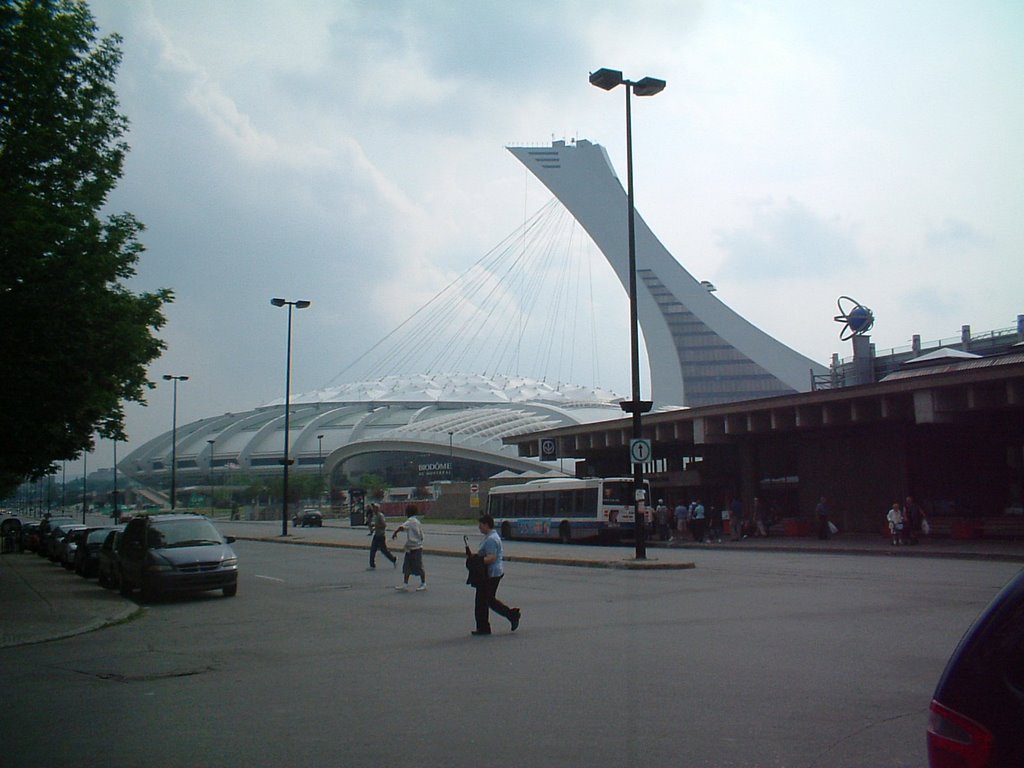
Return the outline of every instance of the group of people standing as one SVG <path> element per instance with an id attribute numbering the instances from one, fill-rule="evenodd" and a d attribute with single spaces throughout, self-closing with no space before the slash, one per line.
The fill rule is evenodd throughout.
<path id="1" fill-rule="evenodd" d="M 908 495 L 903 506 L 898 501 L 894 502 L 886 514 L 886 518 L 893 545 L 900 545 L 917 544 L 922 533 L 927 534 L 929 527 L 927 517 L 921 507 L 915 503 L 912 497 Z"/>
<path id="2" fill-rule="evenodd" d="M 492 633 L 488 614 L 493 611 L 509 621 L 513 632 L 517 630 L 521 619 L 521 608 L 511 608 L 497 598 L 497 591 L 504 574 L 502 541 L 494 526 L 493 517 L 485 514 L 479 518 L 478 528 L 484 538 L 476 554 L 484 572 L 474 585 L 476 590 L 474 606 L 475 628 L 471 634 L 475 636 L 484 636 Z M 418 576 L 420 582 L 415 591 L 426 591 L 427 587 L 423 558 L 424 533 L 416 505 L 409 504 L 406 508 L 407 519 L 394 530 L 391 536 L 392 541 L 403 531 L 406 535 L 402 570 L 403 583 L 394 587 L 398 591 L 408 591 L 410 576 Z M 389 550 L 387 542 L 387 520 L 380 506 L 375 504 L 372 508 L 370 522 L 370 532 L 372 536 L 369 558 L 369 570 L 376 569 L 376 556 L 378 552 L 391 561 L 393 568 L 397 566 L 397 557 Z"/>
<path id="3" fill-rule="evenodd" d="M 750 536 L 768 536 L 767 511 L 759 498 L 754 499 L 753 515 L 747 516 L 744 512 L 743 502 L 735 496 L 727 505 L 720 509 L 713 505 L 707 508 L 699 497 L 688 503 L 680 502 L 671 512 L 663 499 L 659 499 L 654 516 L 659 538 L 663 541 L 670 541 L 674 544 L 681 543 L 688 532 L 695 542 L 720 542 L 725 532 L 725 523 L 729 523 L 729 534 L 734 542 Z"/>

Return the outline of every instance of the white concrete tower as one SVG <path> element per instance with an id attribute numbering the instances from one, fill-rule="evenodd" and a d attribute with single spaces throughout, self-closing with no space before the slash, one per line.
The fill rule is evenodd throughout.
<path id="1" fill-rule="evenodd" d="M 636 247 L 638 315 L 651 367 L 651 393 L 655 406 L 684 405 L 693 407 L 782 395 L 811 389 L 812 374 L 827 374 L 827 369 L 760 330 L 717 299 L 676 261 L 637 213 L 636 220 Z M 551 147 L 511 147 L 507 148 L 552 192 L 585 229 L 612 266 L 624 288 L 628 291 L 627 195 L 603 147 L 581 139 L 574 144 L 556 140 Z"/>

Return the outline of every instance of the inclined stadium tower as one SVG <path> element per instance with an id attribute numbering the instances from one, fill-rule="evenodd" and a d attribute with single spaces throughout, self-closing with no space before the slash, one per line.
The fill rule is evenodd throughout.
<path id="1" fill-rule="evenodd" d="M 503 438 L 556 427 L 620 418 L 622 397 L 599 387 L 558 384 L 511 374 L 450 374 L 466 356 L 443 357 L 419 363 L 410 356 L 421 344 L 412 343 L 395 355 L 428 372 L 380 370 L 367 379 L 290 397 L 289 454 L 298 473 L 322 472 L 332 484 L 368 473 L 380 474 L 391 486 L 415 486 L 441 480 L 480 480 L 502 472 L 573 472 L 573 463 L 559 465 L 519 456 L 516 447 L 503 444 Z M 828 371 L 755 327 L 712 295 L 676 261 L 637 214 L 636 225 L 638 316 L 649 359 L 651 395 L 656 408 L 703 406 L 810 391 L 812 377 Z M 204 419 L 177 428 L 177 443 L 172 452 L 171 431 L 145 443 L 117 464 L 121 470 L 146 486 L 168 487 L 172 454 L 176 457 L 179 485 L 205 485 L 238 473 L 270 476 L 280 473 L 284 441 L 283 399 L 251 410 Z M 581 139 L 572 145 L 558 140 L 549 147 L 512 147 L 508 149 L 553 193 L 564 209 L 552 200 L 546 208 L 585 230 L 610 264 L 624 288 L 628 289 L 627 196 L 602 146 Z M 456 335 L 472 336 L 499 347 L 500 320 L 469 317 Z M 523 271 L 522 254 L 516 252 L 515 270 L 480 261 L 467 282 L 495 296 L 491 279 L 499 272 Z M 428 312 L 449 325 L 463 306 L 489 304 L 449 295 Z M 546 231 L 547 223 L 525 223 L 523 232 Z M 437 325 L 426 329 L 420 339 L 437 334 Z M 505 241 L 519 243 L 518 234 Z"/>
<path id="2" fill-rule="evenodd" d="M 754 326 L 711 294 L 665 249 L 637 212 L 635 222 L 638 318 L 650 361 L 651 391 L 655 407 L 673 405 L 696 407 L 810 391 L 813 376 L 827 374 L 827 368 L 803 356 Z M 574 145 L 555 140 L 550 147 L 509 147 L 509 151 L 529 169 L 575 217 L 610 263 L 623 286 L 628 292 L 629 278 L 627 218 L 628 199 L 603 146 L 579 139 Z"/>

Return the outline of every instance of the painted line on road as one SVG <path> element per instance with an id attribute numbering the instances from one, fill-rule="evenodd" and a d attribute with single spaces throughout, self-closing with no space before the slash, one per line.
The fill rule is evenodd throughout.
<path id="1" fill-rule="evenodd" d="M 256 574 L 255 577 L 256 578 L 274 581 L 284 583 L 285 581 L 284 579 L 263 575 Z"/>

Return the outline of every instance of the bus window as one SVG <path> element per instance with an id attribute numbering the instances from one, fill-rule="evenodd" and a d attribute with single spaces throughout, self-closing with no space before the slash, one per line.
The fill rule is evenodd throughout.
<path id="1" fill-rule="evenodd" d="M 558 493 L 547 492 L 542 495 L 542 516 L 547 517 L 555 517 L 561 514 L 558 508 Z"/>
<path id="2" fill-rule="evenodd" d="M 539 495 L 533 495 L 526 498 L 527 505 L 523 516 L 528 517 L 536 517 L 540 516 L 541 502 Z"/>
<path id="3" fill-rule="evenodd" d="M 632 502 L 632 483 L 624 482 L 606 482 L 603 484 L 604 492 L 603 504 L 607 505 L 630 505 Z"/>
<path id="4" fill-rule="evenodd" d="M 575 501 L 574 506 L 576 515 L 580 517 L 596 517 L 598 513 L 598 497 L 597 488 L 591 489 L 581 489 L 574 491 Z"/>

